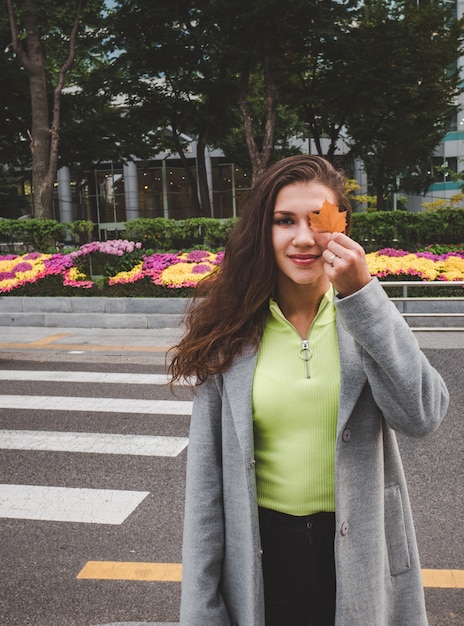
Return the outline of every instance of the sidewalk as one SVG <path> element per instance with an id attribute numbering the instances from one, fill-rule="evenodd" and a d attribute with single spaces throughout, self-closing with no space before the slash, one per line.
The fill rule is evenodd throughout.
<path id="1" fill-rule="evenodd" d="M 0 358 L 14 360 L 49 360 L 73 362 L 132 362 L 164 365 L 167 351 L 181 338 L 183 330 L 182 325 L 174 328 L 140 329 L 65 328 L 27 327 L 16 327 L 0 328 Z"/>
<path id="2" fill-rule="evenodd" d="M 0 354 L 4 358 L 23 360 L 53 359 L 59 361 L 89 361 L 106 359 L 109 363 L 117 359 L 129 360 L 136 354 L 138 362 L 164 364 L 166 352 L 181 338 L 183 331 L 182 324 L 174 327 L 140 329 L 134 328 L 63 328 L 11 326 L 0 328 Z M 422 349 L 464 349 L 464 331 L 447 331 L 419 330 L 415 329 L 414 333 Z"/>

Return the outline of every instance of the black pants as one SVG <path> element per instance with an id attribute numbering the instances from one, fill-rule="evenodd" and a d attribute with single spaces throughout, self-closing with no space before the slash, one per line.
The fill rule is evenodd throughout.
<path id="1" fill-rule="evenodd" d="M 335 591 L 336 587 L 334 553 L 335 514 L 323 512 L 308 516 L 298 517 L 260 508 L 259 512 L 261 539 L 263 551 L 263 565 L 266 626 L 333 626 L 335 619 Z"/>

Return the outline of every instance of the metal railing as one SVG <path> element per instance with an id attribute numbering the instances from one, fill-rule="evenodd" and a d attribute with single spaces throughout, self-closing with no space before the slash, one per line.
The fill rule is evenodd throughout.
<path id="1" fill-rule="evenodd" d="M 464 281 L 380 281 L 383 287 L 402 287 L 402 296 L 398 297 L 391 296 L 390 300 L 396 303 L 403 316 L 416 331 L 464 331 L 464 289 L 463 296 L 445 296 L 415 297 L 408 295 L 408 289 L 420 287 L 430 289 L 441 287 L 459 287 L 464 288 Z M 439 324 L 440 320 L 456 320 L 461 319 L 459 326 L 451 326 L 443 323 Z M 433 320 L 438 325 L 420 326 L 419 322 L 425 319 Z M 420 307 L 419 311 L 411 309 L 410 304 L 414 303 L 416 309 Z M 444 305 L 444 310 L 436 310 L 442 308 L 438 305 Z"/>

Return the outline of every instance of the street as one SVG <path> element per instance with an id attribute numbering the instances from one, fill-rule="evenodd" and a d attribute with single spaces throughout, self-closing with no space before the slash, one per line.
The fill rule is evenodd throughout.
<path id="1" fill-rule="evenodd" d="M 0 351 L 0 524 L 2 544 L 0 606 L 1 626 L 85 626 L 114 623 L 177 622 L 179 616 L 181 545 L 186 451 L 192 394 L 188 388 L 177 385 L 174 396 L 165 382 L 164 352 L 151 336 L 131 340 L 130 330 L 117 351 L 101 330 L 78 348 L 79 338 L 67 336 L 53 341 L 54 329 L 42 329 L 33 344 L 33 329 L 29 329 L 28 340 L 20 338 L 23 347 L 13 354 L 10 343 L 17 340 L 4 331 Z M 462 348 L 425 349 L 426 354 L 443 375 L 451 393 L 451 406 L 441 429 L 423 441 L 399 440 L 410 489 L 423 570 L 432 570 L 425 582 L 430 626 L 464 625 L 464 600 L 462 574 L 464 567 L 463 528 L 463 421 Z M 457 570 L 453 583 L 449 583 L 449 570 Z"/>

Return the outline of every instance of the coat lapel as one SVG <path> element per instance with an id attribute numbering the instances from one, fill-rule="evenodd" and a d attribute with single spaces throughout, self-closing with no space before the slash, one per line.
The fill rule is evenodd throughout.
<path id="1" fill-rule="evenodd" d="M 224 389 L 227 396 L 227 401 L 230 408 L 240 446 L 246 459 L 253 456 L 254 443 L 253 436 L 252 411 L 252 385 L 255 366 L 257 358 L 257 351 L 249 347 L 239 358 L 235 359 L 230 367 L 223 375 Z"/>
<path id="2" fill-rule="evenodd" d="M 351 414 L 367 380 L 366 374 L 363 366 L 360 347 L 353 338 L 343 327 L 338 317 L 337 320 L 337 325 L 340 356 L 340 369 L 341 373 L 339 410 L 337 430 L 337 435 L 343 430 Z"/>

